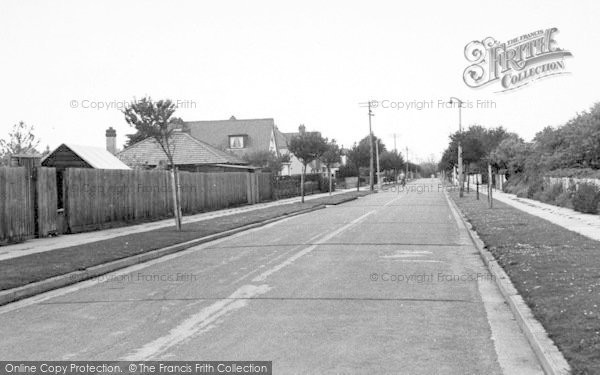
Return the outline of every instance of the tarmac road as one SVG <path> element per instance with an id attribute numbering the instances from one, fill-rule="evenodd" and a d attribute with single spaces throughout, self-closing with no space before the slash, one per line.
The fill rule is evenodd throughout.
<path id="1" fill-rule="evenodd" d="M 0 308 L 0 325 L 4 339 L 0 340 L 0 360 L 273 360 L 273 373 L 484 374 L 541 374 L 539 365 L 463 227 L 456 220 L 436 180 L 426 179 L 414 182 L 401 191 L 391 188 L 352 202 L 284 220 L 99 278 Z"/>

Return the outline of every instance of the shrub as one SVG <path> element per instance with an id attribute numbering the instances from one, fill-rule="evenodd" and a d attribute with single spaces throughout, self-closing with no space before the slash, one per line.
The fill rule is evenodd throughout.
<path id="1" fill-rule="evenodd" d="M 563 191 L 560 195 L 556 197 L 555 202 L 556 205 L 562 207 L 570 208 L 572 209 L 573 208 L 572 197 L 572 193 L 568 191 Z"/>
<path id="2" fill-rule="evenodd" d="M 562 183 L 555 183 L 547 187 L 546 186 L 540 196 L 540 201 L 552 204 L 556 204 L 556 198 L 562 194 L 563 192 L 563 187 Z"/>
<path id="3" fill-rule="evenodd" d="M 541 193 L 544 189 L 544 184 L 543 179 L 539 178 L 534 178 L 529 181 L 529 185 L 527 189 L 527 198 L 535 199 L 536 195 L 537 196 L 539 197 Z"/>
<path id="4" fill-rule="evenodd" d="M 579 185 L 579 186 L 573 197 L 573 206 L 575 210 L 581 212 L 586 213 L 590 213 L 594 214 L 598 212 L 598 205 L 600 202 L 600 192 L 597 186 L 593 184 L 583 183 Z"/>

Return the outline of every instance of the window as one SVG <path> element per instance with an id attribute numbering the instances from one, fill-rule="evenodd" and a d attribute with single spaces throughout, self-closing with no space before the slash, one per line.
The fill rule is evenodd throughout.
<path id="1" fill-rule="evenodd" d="M 241 149 L 245 147 L 245 137 L 242 135 L 238 135 L 234 136 L 229 136 L 229 148 L 234 149 Z"/>

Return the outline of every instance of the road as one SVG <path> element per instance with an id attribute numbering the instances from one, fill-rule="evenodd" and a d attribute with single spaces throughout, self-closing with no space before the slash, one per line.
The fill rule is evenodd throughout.
<path id="1" fill-rule="evenodd" d="M 416 181 L 404 191 L 389 190 L 348 203 L 287 219 L 112 274 L 100 280 L 92 280 L 0 308 L 0 325 L 3 335 L 0 345 L 0 358 L 7 360 L 194 360 L 272 360 L 275 374 L 301 373 L 458 374 L 534 374 L 542 371 L 467 234 L 452 212 L 435 179 Z"/>

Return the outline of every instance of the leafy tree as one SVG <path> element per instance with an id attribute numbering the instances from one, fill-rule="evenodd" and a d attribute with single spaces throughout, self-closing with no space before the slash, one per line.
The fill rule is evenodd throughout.
<path id="1" fill-rule="evenodd" d="M 403 158 L 401 154 L 396 151 L 383 151 L 380 156 L 380 168 L 387 173 L 389 171 L 393 171 L 394 179 L 396 179 L 397 174 L 399 170 L 403 170 L 405 167 L 405 163 Z"/>
<path id="2" fill-rule="evenodd" d="M 327 149 L 326 141 L 319 132 L 305 132 L 303 125 L 300 128 L 300 133 L 292 138 L 288 148 L 292 154 L 294 154 L 302 164 L 301 185 L 301 202 L 304 203 L 304 185 L 306 169 L 306 166 L 313 161 L 319 159 Z"/>
<path id="3" fill-rule="evenodd" d="M 365 165 L 365 156 L 364 155 L 359 148 L 358 144 L 354 143 L 353 147 L 346 151 L 347 162 L 347 166 L 354 169 L 356 173 L 357 179 L 357 191 L 359 191 L 360 185 L 360 167 Z M 367 154 L 367 160 L 368 158 L 368 152 Z M 368 160 L 366 162 L 368 165 Z"/>
<path id="4" fill-rule="evenodd" d="M 331 167 L 336 164 L 341 162 L 341 151 L 339 147 L 334 139 L 330 140 L 332 141 L 326 143 L 326 149 L 321 156 L 320 160 L 324 163 L 327 168 L 329 184 L 329 194 L 331 195 L 332 188 Z"/>
<path id="5" fill-rule="evenodd" d="M 531 153 L 531 148 L 530 144 L 526 143 L 519 137 L 515 134 L 511 134 L 501 142 L 491 153 L 490 158 L 492 162 L 497 168 L 506 170 L 507 175 L 509 176 L 521 173 L 525 171 L 527 160 Z"/>
<path id="6" fill-rule="evenodd" d="M 178 174 L 176 166 L 174 162 L 175 146 L 173 135 L 174 130 L 182 124 L 182 120 L 173 116 L 176 110 L 176 105 L 170 100 L 160 100 L 155 102 L 149 97 L 145 97 L 131 104 L 124 109 L 125 120 L 130 126 L 134 127 L 139 134 L 145 138 L 151 138 L 158 144 L 165 155 L 172 174 L 173 200 L 174 202 L 174 213 L 177 230 L 181 230 L 181 211 L 179 187 Z"/>
<path id="7" fill-rule="evenodd" d="M 34 135 L 34 125 L 27 126 L 22 120 L 18 123 L 13 125 L 12 129 L 10 130 L 6 139 L 0 139 L 0 164 L 8 164 L 9 157 L 12 155 L 23 154 L 39 154 L 37 147 L 39 146 L 40 140 Z"/>
<path id="8" fill-rule="evenodd" d="M 283 163 L 290 158 L 286 155 L 278 156 L 273 152 L 265 150 L 263 151 L 258 150 L 244 155 L 243 159 L 251 165 L 263 168 L 274 173 L 279 174 L 281 170 Z"/>

